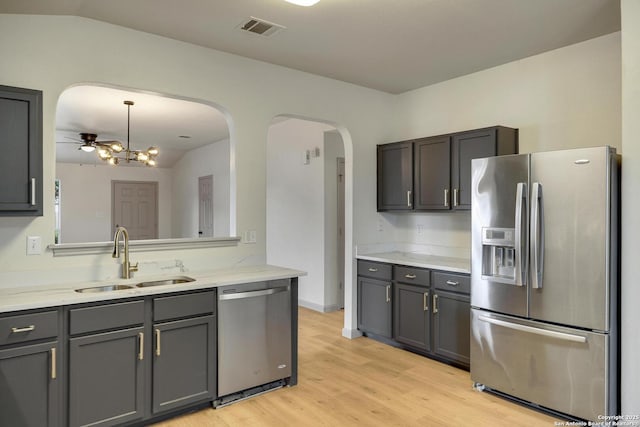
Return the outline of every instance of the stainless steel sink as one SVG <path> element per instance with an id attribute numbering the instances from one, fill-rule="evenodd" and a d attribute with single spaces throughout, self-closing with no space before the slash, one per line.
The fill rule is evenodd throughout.
<path id="1" fill-rule="evenodd" d="M 127 285 L 103 285 L 105 286 L 100 286 L 77 289 L 74 291 L 81 293 L 90 293 L 107 292 L 121 290 L 133 289 L 133 286 Z"/>
<path id="2" fill-rule="evenodd" d="M 165 279 L 152 281 L 142 282 L 135 285 L 137 287 L 145 287 L 156 286 L 169 285 L 187 283 L 195 281 L 195 279 L 184 276 L 179 277 L 169 278 Z"/>

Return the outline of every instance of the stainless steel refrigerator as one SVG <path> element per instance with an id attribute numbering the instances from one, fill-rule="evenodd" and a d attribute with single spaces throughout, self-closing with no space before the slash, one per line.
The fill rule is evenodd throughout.
<path id="1" fill-rule="evenodd" d="M 583 419 L 598 421 L 598 416 L 619 414 L 618 321 L 618 208 L 620 159 L 612 147 L 598 147 L 497 157 L 472 160 L 472 271 L 471 378 L 478 390 L 487 388 L 542 407 Z"/>

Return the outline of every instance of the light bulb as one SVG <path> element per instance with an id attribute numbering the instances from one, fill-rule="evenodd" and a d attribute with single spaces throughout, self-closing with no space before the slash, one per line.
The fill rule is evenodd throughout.
<path id="1" fill-rule="evenodd" d="M 121 143 L 117 142 L 112 144 L 111 144 L 110 148 L 114 151 L 118 153 L 122 151 L 124 148 Z"/>
<path id="2" fill-rule="evenodd" d="M 290 3 L 302 6 L 311 6 L 320 1 L 318 0 L 284 0 Z"/>
<path id="3" fill-rule="evenodd" d="M 98 151 L 98 156 L 103 159 L 107 159 L 111 157 L 111 153 L 106 149 L 104 148 L 100 148 Z"/>
<path id="4" fill-rule="evenodd" d="M 156 166 L 156 161 L 152 159 L 150 159 L 145 163 L 149 166 Z"/>
<path id="5" fill-rule="evenodd" d="M 107 161 L 109 164 L 114 166 L 118 165 L 119 161 L 118 158 L 114 157 L 112 157 L 107 160 Z"/>
<path id="6" fill-rule="evenodd" d="M 140 161 L 147 161 L 149 158 L 148 154 L 143 152 L 138 152 L 137 155 L 137 160 Z"/>
<path id="7" fill-rule="evenodd" d="M 148 148 L 147 153 L 150 155 L 157 155 L 159 152 L 158 148 L 153 146 Z"/>

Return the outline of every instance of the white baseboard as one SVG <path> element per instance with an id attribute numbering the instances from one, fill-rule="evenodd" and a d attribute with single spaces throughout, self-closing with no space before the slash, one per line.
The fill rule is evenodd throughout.
<path id="1" fill-rule="evenodd" d="M 342 336 L 351 339 L 357 338 L 362 336 L 362 333 L 357 329 L 351 329 L 343 328 L 342 331 Z"/>
<path id="2" fill-rule="evenodd" d="M 342 308 L 336 304 L 325 306 L 307 301 L 303 300 L 298 300 L 298 305 L 315 311 L 326 313 L 327 312 L 339 311 Z"/>

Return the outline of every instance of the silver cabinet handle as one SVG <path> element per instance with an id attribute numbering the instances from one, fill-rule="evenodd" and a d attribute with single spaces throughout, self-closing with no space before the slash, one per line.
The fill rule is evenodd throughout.
<path id="1" fill-rule="evenodd" d="M 405 278 L 410 279 L 415 279 L 417 276 L 413 274 L 407 274 L 406 273 Z"/>
<path id="2" fill-rule="evenodd" d="M 12 327 L 11 329 L 12 333 L 16 333 L 29 332 L 35 330 L 35 325 L 31 325 L 29 326 L 20 328 Z"/>
<path id="3" fill-rule="evenodd" d="M 390 296 L 390 290 L 391 286 L 389 285 L 387 285 L 386 288 L 386 302 L 389 303 L 391 299 Z"/>
<path id="4" fill-rule="evenodd" d="M 522 286 L 526 285 L 527 269 L 526 265 L 528 256 L 527 252 L 526 235 L 527 231 L 526 222 L 527 184 L 519 181 L 516 188 L 516 200 L 515 223 L 515 273 L 516 277 L 515 286 Z M 523 211 L 525 212 L 525 216 L 523 216 Z M 523 227 L 523 221 L 525 222 Z"/>
<path id="5" fill-rule="evenodd" d="M 36 205 L 36 178 L 31 178 L 31 205 L 34 206 Z"/>
<path id="6" fill-rule="evenodd" d="M 411 195 L 411 190 L 407 190 L 407 206 L 410 207 L 412 206 Z"/>
<path id="7" fill-rule="evenodd" d="M 57 366 L 56 359 L 56 348 L 52 348 L 50 349 L 51 359 L 51 379 L 56 379 L 57 375 L 56 364 Z"/>
<path id="8" fill-rule="evenodd" d="M 376 268 L 368 268 L 368 271 L 371 272 L 376 272 L 379 270 Z"/>
<path id="9" fill-rule="evenodd" d="M 429 292 L 425 292 L 423 295 L 423 311 L 428 311 L 428 306 Z"/>
<path id="10" fill-rule="evenodd" d="M 534 182 L 532 187 L 531 206 L 531 241 L 530 254 L 532 261 L 531 269 L 533 270 L 531 275 L 532 281 L 532 288 L 537 289 L 542 288 L 543 284 L 544 256 L 544 212 L 542 191 L 542 187 L 540 183 Z"/>
<path id="11" fill-rule="evenodd" d="M 450 280 L 447 280 L 446 283 L 447 285 L 454 286 L 458 286 L 459 284 L 459 282 Z"/>
<path id="12" fill-rule="evenodd" d="M 446 188 L 444 190 L 444 205 L 445 207 L 449 207 L 449 190 L 450 189 Z"/>
<path id="13" fill-rule="evenodd" d="M 138 358 L 139 360 L 143 360 L 144 356 L 144 334 L 145 333 L 141 332 L 138 334 L 139 340 L 139 351 Z"/>
<path id="14" fill-rule="evenodd" d="M 459 189 L 455 188 L 453 190 L 453 206 L 456 207 L 459 205 L 458 196 L 458 190 Z"/>
<path id="15" fill-rule="evenodd" d="M 433 296 L 433 305 L 432 309 L 433 313 L 434 314 L 438 313 L 437 302 L 438 296 L 439 295 L 435 294 Z"/>
<path id="16" fill-rule="evenodd" d="M 559 339 L 579 343 L 586 343 L 588 338 L 582 336 L 553 331 L 515 323 L 480 315 L 479 320 L 492 324 L 516 330 Z"/>
<path id="17" fill-rule="evenodd" d="M 156 356 L 160 356 L 161 354 L 161 333 L 160 329 L 155 329 L 156 339 Z"/>

